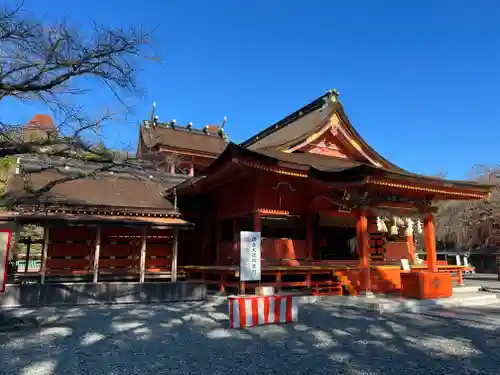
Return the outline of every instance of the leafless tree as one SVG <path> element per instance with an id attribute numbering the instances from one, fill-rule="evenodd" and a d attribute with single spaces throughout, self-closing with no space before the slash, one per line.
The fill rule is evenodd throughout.
<path id="1" fill-rule="evenodd" d="M 493 246 L 492 241 L 495 234 L 494 228 L 497 221 L 500 225 L 500 167 L 477 165 L 472 170 L 471 177 L 478 182 L 497 186 L 492 192 L 491 197 L 487 200 L 473 201 L 448 201 L 442 202 L 437 205 L 438 211 L 436 215 L 436 226 L 438 239 L 446 243 L 452 243 L 459 247 L 470 248 L 486 246 Z"/>
<path id="2" fill-rule="evenodd" d="M 114 99 L 125 106 L 124 110 L 129 109 L 129 105 L 123 98 L 125 93 L 138 92 L 136 77 L 140 63 L 147 59 L 158 60 L 152 57 L 150 35 L 139 28 L 132 28 L 128 30 L 108 28 L 94 24 L 89 31 L 73 27 L 66 22 L 47 24 L 32 17 L 22 2 L 15 6 L 6 7 L 0 10 L 0 103 L 10 101 L 43 103 L 49 112 L 57 114 L 59 120 L 55 132 L 46 132 L 44 136 L 27 138 L 23 134 L 23 124 L 11 124 L 0 115 L 0 157 L 22 154 L 35 154 L 56 157 L 97 161 L 96 171 L 110 168 L 116 163 L 124 163 L 124 157 L 116 161 L 116 154 L 102 147 L 96 147 L 102 127 L 114 119 L 117 113 L 108 108 L 103 108 L 102 115 L 92 118 L 88 116 L 88 109 L 79 104 L 80 96 L 92 94 L 92 90 L 103 85 L 112 94 Z M 79 176 L 69 175 L 63 180 L 86 177 L 80 174 Z"/>

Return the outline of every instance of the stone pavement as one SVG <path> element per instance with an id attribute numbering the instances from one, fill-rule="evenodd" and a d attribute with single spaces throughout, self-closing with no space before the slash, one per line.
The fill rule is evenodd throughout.
<path id="1" fill-rule="evenodd" d="M 500 283 L 496 274 L 476 274 L 474 275 L 464 275 L 464 281 L 465 285 L 476 285 L 495 290 L 500 290 Z"/>
<path id="2" fill-rule="evenodd" d="M 382 314 L 356 309 L 347 309 L 324 301 L 300 306 L 298 324 L 271 325 L 242 330 L 228 330 L 227 303 L 224 298 L 214 298 L 207 302 L 160 305 L 126 305 L 25 309 L 15 310 L 18 316 L 30 317 L 41 316 L 44 323 L 39 327 L 30 327 L 0 334 L 0 367 L 4 375 L 130 374 L 329 374 L 498 374 L 500 335 L 500 309 L 493 307 L 469 307 L 465 311 L 449 309 L 448 313 L 456 316 L 432 316 L 410 313 Z"/>
<path id="3" fill-rule="evenodd" d="M 305 304 L 312 303 L 319 301 L 330 306 L 336 306 L 340 309 L 362 309 L 375 311 L 382 314 L 389 313 L 405 312 L 424 313 L 430 310 L 438 310 L 457 307 L 476 306 L 500 305 L 500 296 L 495 293 L 489 293 L 480 291 L 480 286 L 464 286 L 460 287 L 454 287 L 453 296 L 448 298 L 429 300 L 419 300 L 409 299 L 395 296 L 375 295 L 368 297 L 328 296 L 323 297 L 307 296 L 300 297 L 301 303 Z"/>

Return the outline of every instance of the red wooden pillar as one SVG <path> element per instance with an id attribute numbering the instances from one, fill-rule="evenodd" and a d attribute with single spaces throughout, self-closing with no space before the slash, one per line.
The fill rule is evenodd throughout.
<path id="1" fill-rule="evenodd" d="M 409 259 L 412 264 L 415 260 L 415 246 L 414 241 L 413 234 L 406 236 L 408 249 L 409 253 Z"/>
<path id="2" fill-rule="evenodd" d="M 99 266 L 99 262 L 101 243 L 101 228 L 97 226 L 96 230 L 96 234 L 94 246 L 93 267 L 93 283 L 98 283 Z"/>
<path id="3" fill-rule="evenodd" d="M 254 211 L 253 216 L 253 231 L 256 232 L 261 232 L 261 219 L 259 210 L 260 204 L 260 176 L 258 175 L 256 176 L 255 177 L 255 185 L 253 193 L 253 207 Z"/>
<path id="4" fill-rule="evenodd" d="M 233 225 L 233 232 L 232 241 L 233 239 L 232 247 L 233 255 L 232 257 L 234 260 L 236 255 L 238 260 L 239 258 L 239 232 L 237 222 L 236 218 L 235 220 L 234 218 L 232 223 Z"/>
<path id="5" fill-rule="evenodd" d="M 306 260 L 311 261 L 313 260 L 313 214 L 309 213 L 306 218 Z"/>
<path id="6" fill-rule="evenodd" d="M 173 231 L 173 244 L 172 248 L 171 269 L 171 281 L 173 282 L 177 281 L 177 276 L 178 254 L 178 228 L 174 228 Z"/>
<path id="7" fill-rule="evenodd" d="M 357 241 L 357 245 L 359 257 L 359 265 L 361 274 L 360 281 L 360 294 L 369 294 L 371 291 L 371 278 L 370 273 L 369 250 L 368 230 L 368 226 L 366 212 L 360 211 L 358 215 L 356 226 Z"/>
<path id="8" fill-rule="evenodd" d="M 42 251 L 41 264 L 41 284 L 44 284 L 47 272 L 47 263 L 49 246 L 50 242 L 49 243 L 50 228 L 47 222 L 44 226 L 44 239 Z"/>
<path id="9" fill-rule="evenodd" d="M 205 265 L 212 264 L 212 260 L 209 255 L 211 253 L 210 250 L 213 243 L 213 242 L 210 229 L 210 227 L 205 220 L 202 225 L 201 232 L 202 230 L 202 249 L 201 260 L 203 265 Z M 191 246 L 190 249 L 191 251 Z"/>
<path id="10" fill-rule="evenodd" d="M 429 272 L 437 272 L 437 257 L 436 250 L 435 233 L 435 229 L 433 221 L 433 217 L 432 213 L 429 213 L 424 222 L 424 239 L 427 257 L 428 269 Z"/>
<path id="11" fill-rule="evenodd" d="M 217 220 L 215 224 L 215 228 L 216 234 L 215 232 L 215 237 L 216 245 L 215 243 L 216 249 L 216 259 L 215 263 L 216 265 L 220 265 L 221 258 L 220 253 L 221 233 L 221 225 L 219 220 Z"/>
<path id="12" fill-rule="evenodd" d="M 256 211 L 253 215 L 253 231 L 256 232 L 261 232 L 261 221 L 260 212 Z"/>

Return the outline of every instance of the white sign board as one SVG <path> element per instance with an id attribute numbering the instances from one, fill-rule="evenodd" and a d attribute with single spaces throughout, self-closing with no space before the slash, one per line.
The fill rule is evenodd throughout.
<path id="1" fill-rule="evenodd" d="M 456 265 L 461 265 L 461 262 L 460 255 L 456 255 Z"/>
<path id="2" fill-rule="evenodd" d="M 464 255 L 463 262 L 463 263 L 465 267 L 469 267 L 468 258 L 465 256 Z"/>
<path id="3" fill-rule="evenodd" d="M 6 283 L 9 253 L 10 240 L 11 236 L 11 231 L 0 231 L 0 276 L 1 280 L 0 287 L 0 293 L 5 291 L 5 287 Z"/>
<path id="4" fill-rule="evenodd" d="M 261 281 L 261 232 L 240 231 L 240 281 Z"/>

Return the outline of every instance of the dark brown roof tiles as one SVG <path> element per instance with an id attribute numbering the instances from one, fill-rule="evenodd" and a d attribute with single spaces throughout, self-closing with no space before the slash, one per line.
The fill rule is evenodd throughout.
<path id="1" fill-rule="evenodd" d="M 61 173 L 53 171 L 44 171 L 29 174 L 23 178 L 19 175 L 15 175 L 9 182 L 6 189 L 7 197 L 11 199 L 16 203 L 25 204 L 35 203 L 40 204 L 50 203 L 64 206 L 124 208 L 131 211 L 156 211 L 160 213 L 174 212 L 174 207 L 163 195 L 164 190 L 173 187 L 176 183 L 163 182 L 131 176 L 100 175 L 58 183 L 51 189 L 47 191 L 42 190 L 52 182 L 68 177 Z"/>
<path id="2" fill-rule="evenodd" d="M 362 163 L 346 159 L 341 158 L 309 153 L 285 153 L 280 151 L 264 150 L 260 149 L 255 151 L 255 152 L 272 158 L 279 162 L 293 164 L 296 166 L 302 166 L 306 169 L 313 168 L 324 171 L 340 171 L 362 165 Z"/>
<path id="3" fill-rule="evenodd" d="M 189 130 L 184 127 L 180 128 L 176 128 L 161 126 L 149 127 L 141 126 L 141 136 L 147 148 L 151 148 L 158 146 L 170 147 L 176 149 L 191 151 L 216 156 L 222 153 L 226 147 L 228 143 L 217 134 L 210 133 L 206 134 L 202 131 L 198 129 Z"/>

